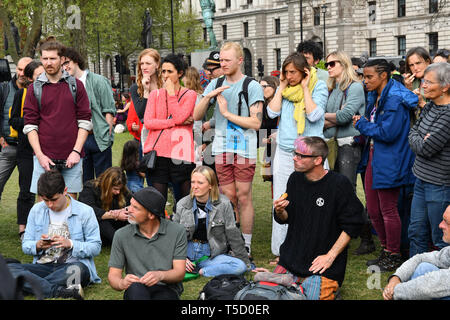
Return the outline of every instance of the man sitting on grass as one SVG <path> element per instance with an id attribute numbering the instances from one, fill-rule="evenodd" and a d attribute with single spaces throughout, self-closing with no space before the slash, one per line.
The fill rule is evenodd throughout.
<path id="1" fill-rule="evenodd" d="M 450 300 L 450 247 L 445 247 L 440 250 L 415 255 L 401 265 L 389 279 L 388 284 L 384 289 L 383 296 L 384 300 L 428 300 L 433 299 Z M 450 244 L 450 204 L 443 214 L 443 220 L 439 226 L 443 232 L 443 241 Z"/>
<path id="2" fill-rule="evenodd" d="M 111 248 L 108 279 L 112 288 L 119 291 L 125 290 L 124 300 L 178 300 L 183 290 L 182 282 L 184 278 L 187 252 L 187 241 L 186 232 L 183 226 L 165 218 L 165 209 L 166 199 L 154 187 L 147 187 L 133 194 L 128 211 L 130 224 L 116 231 Z M 121 277 L 124 269 L 126 276 Z"/>
<path id="3" fill-rule="evenodd" d="M 293 154 L 295 171 L 289 177 L 286 193 L 274 202 L 275 220 L 281 224 L 288 223 L 288 229 L 285 241 L 280 248 L 280 260 L 273 273 L 292 273 L 297 283 L 301 283 L 308 300 L 329 300 L 336 299 L 337 292 L 344 279 L 347 260 L 347 246 L 350 241 L 351 237 L 357 237 L 363 224 L 362 215 L 363 206 L 357 196 L 349 179 L 338 173 L 324 169 L 323 165 L 328 153 L 328 146 L 321 137 L 306 137 L 300 136 L 294 143 L 295 149 Z M 268 271 L 262 268 L 258 268 L 254 271 Z"/>
<path id="4" fill-rule="evenodd" d="M 29 215 L 22 245 L 22 249 L 25 254 L 33 255 L 33 264 L 10 263 L 8 266 L 14 278 L 23 275 L 33 278 L 38 283 L 42 290 L 45 298 L 51 298 L 55 297 L 83 299 L 83 288 L 92 282 L 97 284 L 101 281 L 97 274 L 93 258 L 101 252 L 101 243 L 99 227 L 94 211 L 91 207 L 75 200 L 68 195 L 63 176 L 58 170 L 51 170 L 43 173 L 38 180 L 37 187 L 38 195 L 44 200 L 33 206 Z M 32 288 L 28 282 L 24 284 L 24 293 L 33 293 Z"/>

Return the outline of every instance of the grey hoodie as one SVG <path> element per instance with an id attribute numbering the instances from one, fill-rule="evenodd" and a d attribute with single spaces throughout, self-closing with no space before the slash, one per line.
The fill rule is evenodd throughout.
<path id="1" fill-rule="evenodd" d="M 396 275 L 403 282 L 394 287 L 394 300 L 430 300 L 434 298 L 440 298 L 450 296 L 450 246 L 444 248 L 439 251 L 435 251 L 416 255 L 411 258 L 402 264 L 391 277 Z M 439 268 L 439 271 L 430 272 L 420 277 L 410 280 L 410 279 L 418 265 L 423 262 L 427 262 L 432 264 Z"/>

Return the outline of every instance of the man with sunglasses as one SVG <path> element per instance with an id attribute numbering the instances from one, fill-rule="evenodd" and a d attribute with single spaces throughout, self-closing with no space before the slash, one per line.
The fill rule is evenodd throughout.
<path id="1" fill-rule="evenodd" d="M 274 201 L 275 220 L 281 224 L 288 224 L 288 229 L 285 241 L 280 248 L 280 259 L 274 273 L 292 273 L 302 285 L 308 298 L 312 300 L 319 300 L 335 299 L 338 290 L 344 279 L 347 260 L 347 246 L 351 239 L 358 236 L 363 223 L 362 218 L 363 206 L 357 196 L 349 179 L 338 173 L 324 169 L 323 165 L 328 153 L 328 148 L 325 141 L 319 137 L 306 137 L 300 136 L 294 143 L 295 149 L 293 153 L 295 171 L 289 178 L 286 191 L 287 197 L 282 197 Z"/>

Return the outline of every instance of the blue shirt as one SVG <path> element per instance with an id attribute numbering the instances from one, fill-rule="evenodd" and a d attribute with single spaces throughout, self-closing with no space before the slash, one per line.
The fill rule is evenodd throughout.
<path id="1" fill-rule="evenodd" d="M 299 136 L 297 130 L 297 122 L 294 118 L 294 103 L 284 98 L 282 100 L 281 111 L 277 113 L 271 110 L 269 106 L 267 106 L 267 111 L 270 118 L 274 118 L 281 115 L 278 128 L 277 143 L 281 149 L 287 152 L 292 152 L 294 149 L 294 142 L 297 138 Z M 328 90 L 324 81 L 318 80 L 311 95 L 316 107 L 311 113 L 306 115 L 306 121 L 303 136 L 318 136 L 323 138 L 324 115 L 328 97 Z"/>
<path id="2" fill-rule="evenodd" d="M 71 198 L 71 202 L 72 210 L 67 219 L 67 222 L 70 234 L 70 238 L 73 244 L 72 253 L 72 257 L 76 258 L 89 269 L 91 282 L 98 283 L 102 282 L 97 273 L 93 258 L 99 254 L 101 250 L 101 242 L 99 226 L 93 209 L 89 206 Z M 41 252 L 37 252 L 36 247 L 37 241 L 41 239 L 42 234 L 47 234 L 50 221 L 49 209 L 43 201 L 34 205 L 30 211 L 27 222 L 26 230 L 22 244 L 22 249 L 25 254 L 33 255 L 33 264 L 37 261 Z"/>
<path id="3" fill-rule="evenodd" d="M 257 159 L 257 137 L 256 130 L 250 129 L 242 128 L 230 122 L 221 114 L 216 100 L 214 115 L 215 121 L 215 134 L 212 147 L 212 154 L 217 155 L 226 152 L 235 153 L 243 157 L 253 159 Z M 234 114 L 238 114 L 239 93 L 242 91 L 242 87 L 245 77 L 235 83 L 228 83 L 226 77 L 222 86 L 231 86 L 222 92 L 222 94 L 228 102 L 228 111 Z M 241 117 L 249 117 L 249 107 L 259 101 L 264 102 L 263 87 L 256 81 L 251 81 L 248 88 L 248 99 L 249 105 L 247 106 L 244 98 L 242 96 Z M 204 91 L 203 96 L 205 96 L 211 91 L 215 90 L 217 79 L 213 79 Z M 235 137 L 235 141 L 229 141 Z"/>

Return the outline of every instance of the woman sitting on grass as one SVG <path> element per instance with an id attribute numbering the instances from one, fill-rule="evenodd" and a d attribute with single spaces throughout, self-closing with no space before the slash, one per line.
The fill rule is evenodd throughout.
<path id="1" fill-rule="evenodd" d="M 191 177 L 191 191 L 189 195 L 181 199 L 177 204 L 177 210 L 173 217 L 173 221 L 180 223 L 186 228 L 188 243 L 186 266 L 186 271 L 190 273 L 198 273 L 206 277 L 212 277 L 224 274 L 232 274 L 239 275 L 244 273 L 251 264 L 248 256 L 240 230 L 236 227 L 236 223 L 231 202 L 223 195 L 219 193 L 217 178 L 213 170 L 206 166 L 200 166 L 193 170 Z M 229 251 L 229 247 L 233 252 L 232 256 Z"/>
<path id="2" fill-rule="evenodd" d="M 120 167 L 110 167 L 100 175 L 97 179 L 88 181 L 84 185 L 83 190 L 78 197 L 80 201 L 92 207 L 97 217 L 100 229 L 100 232 L 103 245 L 111 245 L 115 231 L 128 224 L 128 214 L 126 208 L 130 204 L 131 194 L 127 187 L 127 180 L 125 174 Z"/>

